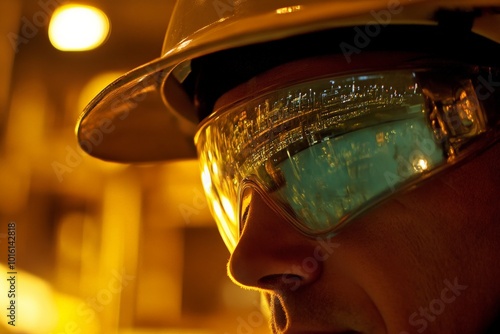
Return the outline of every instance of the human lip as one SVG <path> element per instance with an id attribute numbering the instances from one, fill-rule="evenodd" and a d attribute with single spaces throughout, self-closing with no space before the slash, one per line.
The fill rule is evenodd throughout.
<path id="1" fill-rule="evenodd" d="M 332 330 L 334 331 L 329 330 L 323 331 L 308 331 L 300 330 L 296 331 L 296 330 L 291 329 L 289 330 L 285 330 L 284 332 L 280 332 L 280 333 L 285 334 L 361 334 L 361 332 L 349 330 L 347 331 L 338 331 Z"/>
<path id="2" fill-rule="evenodd" d="M 346 328 L 331 328 L 331 325 L 326 328 L 316 328 L 318 326 L 313 326 L 314 328 L 310 328 L 311 326 L 306 323 L 300 323 L 292 316 L 294 315 L 287 314 L 286 307 L 283 302 L 282 299 L 275 295 L 271 296 L 268 296 L 268 302 L 272 312 L 273 333 L 276 334 L 362 334 L 360 332 Z"/>

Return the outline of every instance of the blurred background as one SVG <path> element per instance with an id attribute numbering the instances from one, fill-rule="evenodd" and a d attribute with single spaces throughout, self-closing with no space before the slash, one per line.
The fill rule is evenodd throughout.
<path id="1" fill-rule="evenodd" d="M 61 0 L 0 0 L 0 309 L 5 310 L 13 298 L 7 297 L 10 287 L 8 261 L 8 225 L 15 222 L 16 326 L 9 325 L 8 311 L 0 311 L 0 333 L 246 333 L 265 333 L 267 325 L 260 310 L 258 295 L 235 286 L 226 276 L 227 251 L 208 212 L 195 160 L 173 161 L 161 164 L 136 166 L 102 162 L 88 156 L 79 148 L 75 138 L 75 124 L 84 106 L 101 88 L 126 71 L 160 56 L 164 36 L 175 0 L 70 1 L 98 9 L 106 16 L 111 28 L 101 45 L 82 51 L 64 51 L 75 46 L 56 43 L 56 34 L 72 30 L 53 24 L 55 14 L 67 1 Z"/>

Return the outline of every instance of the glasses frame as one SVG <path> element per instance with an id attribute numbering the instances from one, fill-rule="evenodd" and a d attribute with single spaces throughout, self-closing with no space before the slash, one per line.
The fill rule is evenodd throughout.
<path id="1" fill-rule="evenodd" d="M 429 124 L 435 133 L 437 142 L 446 145 L 447 158 L 444 164 L 427 172 L 423 173 L 389 193 L 380 194 L 367 205 L 353 213 L 349 213 L 341 218 L 337 225 L 323 230 L 315 231 L 308 229 L 305 225 L 291 210 L 277 203 L 269 194 L 276 190 L 262 184 L 255 175 L 248 175 L 239 181 L 239 187 L 236 191 L 238 198 L 236 203 L 238 224 L 238 231 L 234 245 L 228 245 L 230 249 L 235 247 L 240 238 L 245 224 L 242 206 L 246 192 L 250 190 L 256 192 L 272 210 L 281 216 L 303 235 L 312 238 L 335 235 L 356 218 L 370 210 L 391 197 L 411 190 L 445 171 L 460 165 L 483 152 L 489 147 L 497 143 L 500 137 L 498 130 L 500 126 L 500 88 L 494 89 L 494 84 L 498 82 L 500 87 L 500 68 L 489 66 L 482 66 L 451 62 L 446 62 L 446 67 L 438 67 L 437 64 L 443 66 L 442 60 L 429 62 L 433 64 L 424 67 L 420 64 L 407 64 L 391 70 L 428 71 L 429 77 L 421 79 L 427 82 L 422 89 L 426 102 L 426 116 L 431 117 L 433 111 L 442 112 L 446 107 L 457 107 L 457 97 L 449 94 L 444 98 L 447 89 L 452 91 L 457 83 L 457 76 L 469 81 L 476 99 L 477 105 L 481 113 L 484 131 L 467 140 L 456 140 L 460 133 L 450 137 L 449 134 L 436 132 L 436 127 L 444 120 L 434 119 L 429 119 Z M 202 132 L 207 126 L 215 124 L 221 115 L 234 109 L 236 105 L 241 106 L 247 104 L 246 99 L 217 110 L 200 124 L 195 141 L 197 145 Z M 273 91 L 286 89 L 299 83 L 291 83 L 281 88 L 273 87 Z M 372 71 L 366 72 L 353 72 L 348 75 L 359 75 L 365 73 L 378 73 L 386 71 Z M 448 86 L 439 87 L 436 83 L 436 79 L 447 82 Z M 258 98 L 263 98 L 269 91 L 259 93 Z M 311 78 L 306 82 L 312 82 L 320 78 Z M 257 97 L 253 97 L 249 100 L 254 101 Z M 221 234 L 226 233 L 221 227 Z M 227 238 L 223 239 L 228 244 Z"/>

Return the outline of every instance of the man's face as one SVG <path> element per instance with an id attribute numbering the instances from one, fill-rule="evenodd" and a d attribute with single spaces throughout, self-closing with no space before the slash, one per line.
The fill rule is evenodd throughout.
<path id="1" fill-rule="evenodd" d="M 498 221 L 499 209 L 491 201 L 498 197 L 499 177 L 492 162 L 496 164 L 500 151 L 497 147 L 461 168 L 430 181 L 414 190 L 386 202 L 355 221 L 333 238 L 313 239 L 305 237 L 272 210 L 257 196 L 249 211 L 247 221 L 239 243 L 230 260 L 228 273 L 239 284 L 267 292 L 271 308 L 273 325 L 277 333 L 287 328 L 287 333 L 357 332 L 366 333 L 477 333 L 477 324 L 486 323 L 494 315 L 483 312 L 489 307 L 481 294 L 494 295 L 499 291 L 486 291 L 481 285 L 485 268 L 492 268 L 495 257 L 494 244 L 488 241 L 494 235 L 498 238 L 498 231 L 493 230 L 493 222 Z"/>
<path id="2" fill-rule="evenodd" d="M 229 262 L 229 274 L 237 284 L 262 291 L 270 305 L 272 327 L 276 333 L 387 333 L 395 334 L 418 333 L 478 333 L 494 316 L 494 304 L 500 290 L 489 286 L 496 281 L 491 269 L 498 266 L 494 242 L 499 236 L 499 228 L 492 223 L 499 220 L 498 192 L 500 179 L 497 169 L 500 150 L 497 145 L 482 155 L 460 166 L 437 176 L 414 189 L 395 196 L 358 218 L 333 238 L 324 237 L 312 238 L 299 233 L 284 217 L 276 213 L 257 193 L 253 194 L 241 236 Z M 245 89 L 237 89 L 232 93 L 240 96 Z M 221 103 L 232 98 L 225 95 Z M 495 296 L 487 300 L 483 296 Z"/>

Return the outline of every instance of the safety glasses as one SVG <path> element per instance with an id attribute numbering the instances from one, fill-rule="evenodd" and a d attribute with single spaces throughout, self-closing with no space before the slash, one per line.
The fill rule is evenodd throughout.
<path id="1" fill-rule="evenodd" d="M 312 237 L 336 234 L 357 216 L 391 196 L 418 184 L 424 180 L 482 150 L 497 141 L 500 88 L 499 71 L 493 68 L 449 63 L 447 66 L 423 67 L 316 78 L 252 96 L 217 111 L 202 123 L 195 139 L 202 170 L 202 181 L 211 209 L 227 247 L 232 251 L 236 247 L 253 194 L 261 195 L 270 207 L 281 215 L 303 234 Z"/>

